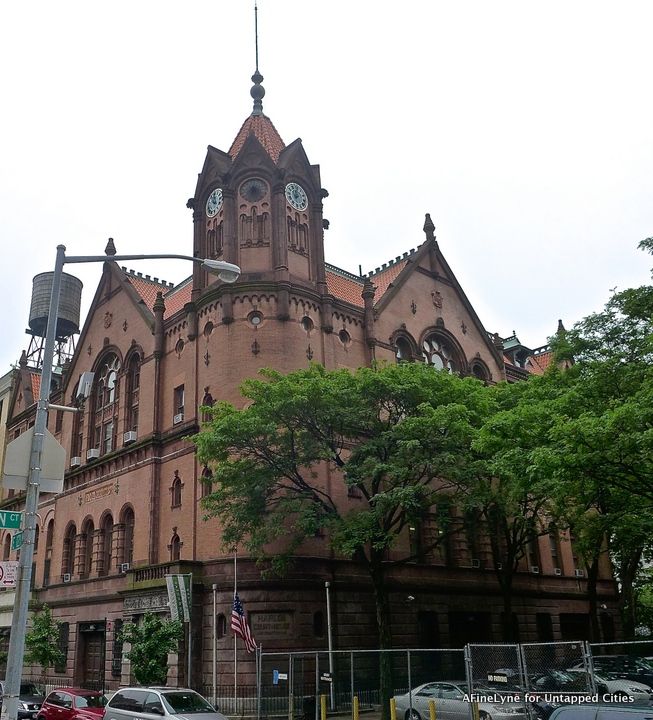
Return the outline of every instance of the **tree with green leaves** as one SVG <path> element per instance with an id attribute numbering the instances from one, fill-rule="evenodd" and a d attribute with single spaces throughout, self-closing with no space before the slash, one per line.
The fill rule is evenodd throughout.
<path id="1" fill-rule="evenodd" d="M 241 389 L 248 406 L 238 410 L 226 402 L 211 408 L 211 419 L 194 439 L 200 460 L 212 467 L 212 493 L 203 500 L 207 515 L 220 518 L 225 548 L 240 544 L 256 559 L 270 562 L 274 571 L 282 572 L 304 541 L 322 530 L 337 556 L 356 559 L 366 567 L 374 594 L 380 649 L 392 648 L 387 576 L 390 567 L 416 559 L 406 540 L 410 527 L 452 505 L 454 496 L 476 470 L 472 442 L 492 406 L 488 388 L 476 379 L 459 377 L 421 364 L 401 364 L 381 367 L 328 371 L 317 365 L 285 375 L 269 370 L 263 372 L 264 379 L 246 381 Z M 386 696 L 391 692 L 389 657 L 382 652 L 381 687 Z M 428 554 L 447 537 L 444 531 L 420 549 Z M 361 499 L 353 503 L 347 499 L 352 491 Z"/>
<path id="2" fill-rule="evenodd" d="M 148 612 L 144 614 L 139 623 L 125 623 L 120 632 L 120 639 L 124 642 L 130 643 L 131 647 L 125 654 L 131 663 L 131 668 L 137 682 L 141 685 L 165 685 L 168 671 L 167 654 L 177 650 L 179 640 L 183 634 L 183 624 L 179 621 L 167 620 L 156 614 Z"/>
<path id="3" fill-rule="evenodd" d="M 53 618 L 51 610 L 46 603 L 40 610 L 34 613 L 31 627 L 25 634 L 25 649 L 24 662 L 41 666 L 43 673 L 48 668 L 62 665 L 65 661 L 65 657 L 60 647 L 60 633 L 61 623 Z"/>

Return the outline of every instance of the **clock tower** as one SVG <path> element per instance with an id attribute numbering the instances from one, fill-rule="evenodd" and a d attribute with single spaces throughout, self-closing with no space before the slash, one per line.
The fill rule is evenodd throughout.
<path id="1" fill-rule="evenodd" d="M 310 164 L 299 138 L 287 146 L 270 119 L 263 113 L 262 100 L 265 94 L 262 84 L 263 78 L 257 68 L 252 78 L 253 109 L 238 132 L 227 153 L 209 146 L 202 171 L 199 176 L 194 197 L 187 203 L 193 210 L 195 256 L 222 259 L 241 266 L 241 283 L 273 283 L 280 292 L 278 313 L 284 315 L 289 290 L 293 287 L 305 289 L 325 300 L 327 295 L 325 271 L 322 202 L 327 193 L 321 188 L 319 166 Z M 195 271 L 193 297 L 196 302 L 207 290 L 212 279 L 198 267 Z"/>

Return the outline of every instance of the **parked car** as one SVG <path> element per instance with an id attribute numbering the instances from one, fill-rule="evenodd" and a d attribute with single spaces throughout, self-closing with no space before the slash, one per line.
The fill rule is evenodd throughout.
<path id="1" fill-rule="evenodd" d="M 607 704 L 603 705 L 568 705 L 557 709 L 551 716 L 551 720 L 652 720 L 653 716 L 650 709 L 639 707 L 632 707 L 621 705 L 614 705 Z"/>
<path id="2" fill-rule="evenodd" d="M 529 691 L 542 694 L 537 699 L 530 703 L 532 714 L 540 720 L 548 720 L 558 708 L 566 705 L 565 696 L 570 700 L 575 696 L 588 694 L 591 690 L 584 668 L 578 668 L 576 673 L 559 670 L 552 670 L 532 676 L 529 680 Z M 596 682 L 596 689 L 601 696 L 608 693 L 608 687 L 603 682 Z M 546 697 L 550 694 L 555 695 L 553 699 Z"/>
<path id="3" fill-rule="evenodd" d="M 469 698 L 465 683 L 441 682 L 433 682 L 418 686 L 412 692 L 412 697 L 407 693 L 395 696 L 397 720 L 429 720 L 429 700 L 435 700 L 437 720 L 465 720 L 469 718 L 470 705 Z M 528 717 L 524 703 L 510 702 L 503 702 L 497 688 L 475 688 L 475 695 L 492 699 L 478 702 L 479 715 L 482 720 L 517 720 Z"/>
<path id="4" fill-rule="evenodd" d="M 595 671 L 594 677 L 598 685 L 604 685 L 609 693 L 615 698 L 622 696 L 631 703 L 638 705 L 649 705 L 653 704 L 653 691 L 650 686 L 636 681 L 614 677 L 608 673 L 604 674 Z M 585 673 L 582 669 L 573 668 L 566 672 L 573 673 Z"/>
<path id="5" fill-rule="evenodd" d="M 224 715 L 216 711 L 204 697 L 190 689 L 152 687 L 148 688 L 121 688 L 111 698 L 106 707 L 105 720 L 167 720 L 227 720 Z"/>
<path id="6" fill-rule="evenodd" d="M 103 693 L 97 691 L 67 687 L 54 690 L 49 693 L 36 717 L 36 720 L 98 720 L 104 716 L 107 700 Z"/>
<path id="7" fill-rule="evenodd" d="M 19 720 L 31 720 L 35 718 L 43 702 L 43 695 L 33 682 L 25 681 L 20 684 L 18 708 L 18 712 L 17 716 Z M 2 706 L 2 702 L 5 692 L 5 681 L 0 681 L 0 709 Z"/>
<path id="8" fill-rule="evenodd" d="M 595 670 L 604 675 L 608 674 L 612 677 L 631 680 L 653 687 L 653 666 L 648 660 L 639 657 L 624 655 L 594 655 L 592 660 Z"/>

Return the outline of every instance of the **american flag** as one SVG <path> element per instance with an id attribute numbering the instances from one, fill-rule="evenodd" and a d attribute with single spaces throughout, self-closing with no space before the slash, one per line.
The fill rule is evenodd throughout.
<path id="1" fill-rule="evenodd" d="M 231 623 L 231 627 L 235 634 L 239 636 L 244 640 L 246 648 L 248 652 L 255 652 L 256 648 L 256 644 L 246 620 L 242 603 L 237 593 L 235 592 L 232 610 Z"/>

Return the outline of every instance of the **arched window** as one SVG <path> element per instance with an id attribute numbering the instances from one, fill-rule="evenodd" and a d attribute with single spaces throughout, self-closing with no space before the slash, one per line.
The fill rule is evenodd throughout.
<path id="1" fill-rule="evenodd" d="M 86 578 L 90 576 L 92 569 L 93 562 L 94 528 L 93 520 L 89 518 L 84 524 L 82 528 L 82 567 L 80 568 L 81 576 Z"/>
<path id="2" fill-rule="evenodd" d="M 171 491 L 171 505 L 173 508 L 181 506 L 182 502 L 182 492 L 183 484 L 181 479 L 179 476 L 178 471 L 175 471 L 173 481 L 170 489 Z"/>
<path id="3" fill-rule="evenodd" d="M 227 629 L 226 622 L 226 618 L 224 614 L 219 614 L 216 619 L 216 635 L 218 639 L 223 638 L 226 634 Z"/>
<path id="4" fill-rule="evenodd" d="M 407 338 L 400 336 L 395 340 L 395 354 L 397 362 L 411 362 L 413 359 L 413 354 L 411 345 Z"/>
<path id="5" fill-rule="evenodd" d="M 98 569 L 98 574 L 102 575 L 106 575 L 110 572 L 112 556 L 113 532 L 113 519 L 112 515 L 108 513 L 103 517 L 101 524 L 101 548 L 100 565 Z"/>
<path id="6" fill-rule="evenodd" d="M 180 560 L 180 556 L 181 548 L 182 544 L 179 536 L 175 531 L 172 537 L 171 542 L 169 546 L 170 552 L 170 558 L 172 562 Z"/>
<path id="7" fill-rule="evenodd" d="M 75 524 L 70 524 L 67 529 L 64 537 L 62 559 L 62 575 L 72 575 L 74 571 L 75 550 L 76 528 Z"/>
<path id="8" fill-rule="evenodd" d="M 3 545 L 3 561 L 9 560 L 11 548 L 11 537 L 9 533 L 7 533 L 4 540 Z"/>
<path id="9" fill-rule="evenodd" d="M 126 409 L 127 413 L 125 430 L 137 432 L 138 428 L 139 412 L 139 397 L 140 379 L 141 357 L 139 353 L 134 353 L 129 360 L 127 369 L 126 388 Z"/>
<path id="10" fill-rule="evenodd" d="M 92 447 L 100 450 L 101 455 L 111 452 L 115 446 L 115 436 L 117 424 L 118 392 L 117 378 L 120 365 L 118 357 L 112 353 L 106 357 L 100 366 L 96 376 L 96 384 L 94 398 L 94 417 Z"/>
<path id="11" fill-rule="evenodd" d="M 54 520 L 50 519 L 47 526 L 46 535 L 46 541 L 44 565 L 43 580 L 43 586 L 47 587 L 49 584 L 51 568 L 51 561 L 53 546 Z"/>
<path id="12" fill-rule="evenodd" d="M 438 369 L 450 372 L 461 372 L 461 364 L 459 355 L 450 340 L 440 335 L 432 334 L 425 338 L 422 344 L 422 352 L 425 363 Z"/>
<path id="13" fill-rule="evenodd" d="M 123 525 L 123 539 L 122 556 L 120 562 L 132 564 L 133 562 L 134 528 L 134 513 L 132 507 L 127 507 L 122 511 L 121 522 Z"/>
<path id="14" fill-rule="evenodd" d="M 212 490 L 212 477 L 213 477 L 211 469 L 205 465 L 203 468 L 200 478 L 201 488 L 201 497 L 204 498 L 211 494 Z"/>

